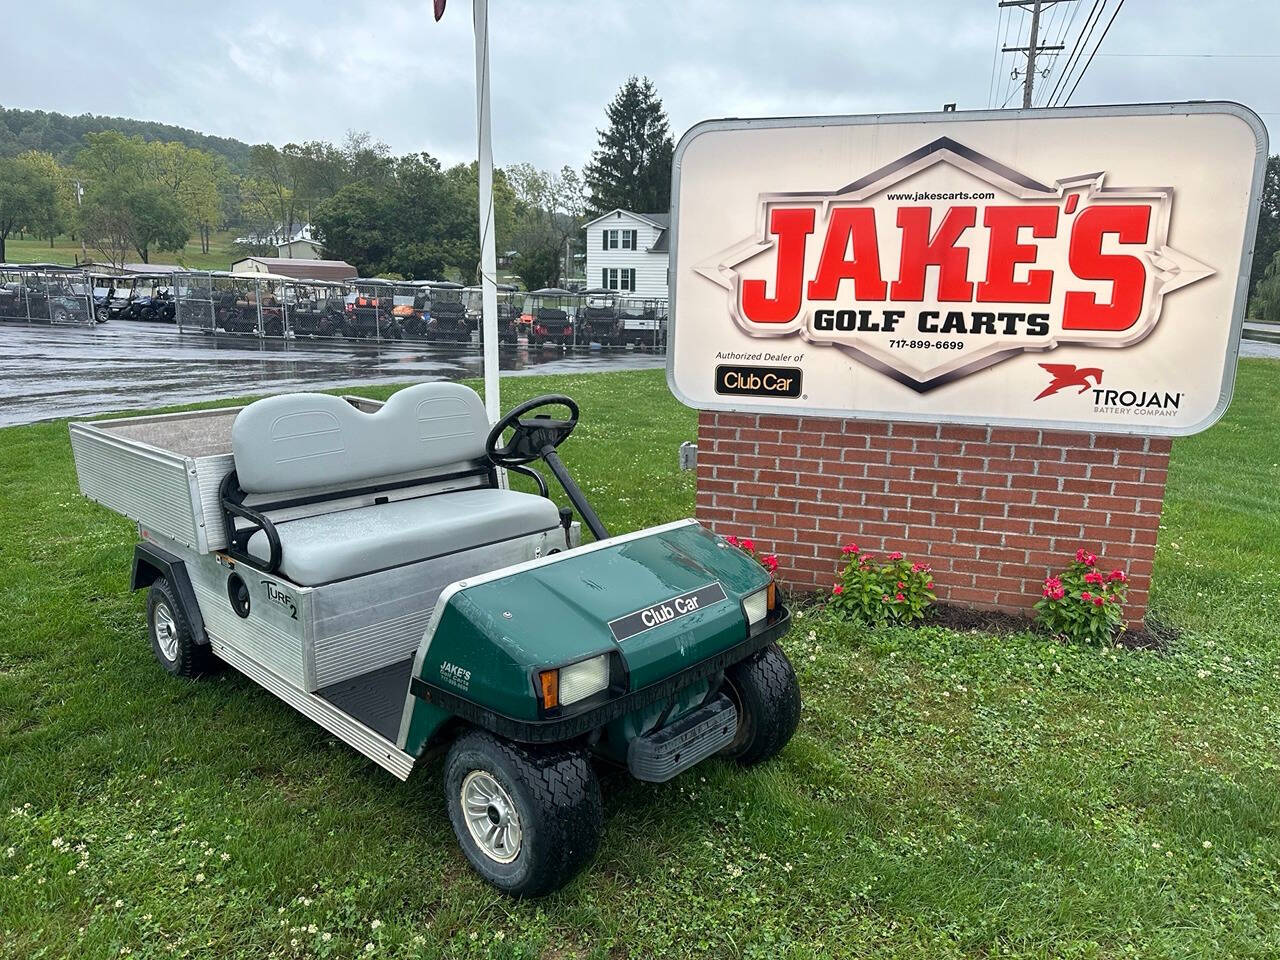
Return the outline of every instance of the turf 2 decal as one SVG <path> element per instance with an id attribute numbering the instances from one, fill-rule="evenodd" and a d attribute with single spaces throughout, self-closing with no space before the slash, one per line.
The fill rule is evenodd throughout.
<path id="1" fill-rule="evenodd" d="M 706 121 L 682 136 L 673 163 L 668 381 L 677 398 L 697 409 L 833 417 L 1020 425 L 1132 433 L 1192 434 L 1215 422 L 1230 402 L 1267 152 L 1266 129 L 1257 116 L 1237 103 L 1195 103 L 893 115 Z"/>
<path id="2" fill-rule="evenodd" d="M 1216 269 L 1167 243 L 1175 188 L 1109 185 L 1105 171 L 1065 177 L 1047 185 L 944 136 L 851 183 L 829 192 L 760 195 L 758 217 L 760 232 L 698 271 L 728 290 L 732 320 L 752 337 L 799 337 L 815 345 L 834 347 L 922 393 L 1025 351 L 1043 351 L 1059 345 L 1122 346 L 1137 342 L 1155 330 L 1165 296 L 1212 274 Z M 993 190 L 895 191 L 894 186 L 934 165 L 946 165 L 987 182 Z"/>

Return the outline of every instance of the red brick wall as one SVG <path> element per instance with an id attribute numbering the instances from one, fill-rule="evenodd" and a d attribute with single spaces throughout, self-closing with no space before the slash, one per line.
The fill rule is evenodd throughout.
<path id="1" fill-rule="evenodd" d="M 1144 619 L 1171 444 L 1169 439 L 997 427 L 878 422 L 703 412 L 698 416 L 697 517 L 717 533 L 752 537 L 768 552 L 778 553 L 780 581 L 797 590 L 829 589 L 837 574 L 840 546 L 850 541 L 875 552 L 898 550 L 932 565 L 940 599 L 967 606 L 1026 612 L 1039 597 L 1044 576 L 1064 565 L 1082 545 L 1110 565 L 1126 567 L 1132 578 L 1126 614 L 1135 625 Z"/>

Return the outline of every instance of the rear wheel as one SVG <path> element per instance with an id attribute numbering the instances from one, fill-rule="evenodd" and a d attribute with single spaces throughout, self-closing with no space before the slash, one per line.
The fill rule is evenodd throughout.
<path id="1" fill-rule="evenodd" d="M 153 582 L 148 593 L 147 606 L 147 618 L 153 654 L 166 671 L 176 676 L 193 677 L 208 671 L 213 665 L 213 656 L 208 646 L 196 643 L 191 626 L 172 586 L 166 578 L 161 577 Z"/>
<path id="2" fill-rule="evenodd" d="M 753 657 L 729 667 L 725 675 L 727 691 L 738 713 L 738 731 L 733 742 L 721 752 L 744 766 L 750 766 L 772 758 L 786 746 L 798 726 L 801 706 L 800 692 L 793 668 L 782 649 L 774 642 Z"/>
<path id="3" fill-rule="evenodd" d="M 511 743 L 480 730 L 463 734 L 451 746 L 445 763 L 444 786 L 449 815 L 459 843 L 471 866 L 488 882 L 505 893 L 522 897 L 542 896 L 564 886 L 591 860 L 599 846 L 603 825 L 603 806 L 598 782 L 584 751 L 556 747 L 539 748 Z"/>

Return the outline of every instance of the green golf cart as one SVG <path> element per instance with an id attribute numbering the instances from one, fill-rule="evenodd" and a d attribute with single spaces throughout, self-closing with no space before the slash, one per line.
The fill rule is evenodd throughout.
<path id="1" fill-rule="evenodd" d="M 429 383 L 402 389 L 385 402 L 307 393 L 273 396 L 247 406 L 71 424 L 70 432 L 82 492 L 139 522 L 131 586 L 148 589 L 147 620 L 152 651 L 168 673 L 193 677 L 221 661 L 231 665 L 403 780 L 425 759 L 442 753 L 445 806 L 464 855 L 479 875 L 509 895 L 540 896 L 563 885 L 592 860 L 603 832 L 602 798 L 593 763 L 615 764 L 642 781 L 663 782 L 716 754 L 744 766 L 766 761 L 786 746 L 797 726 L 801 701 L 794 673 L 778 642 L 790 621 L 768 573 L 746 554 L 690 519 L 612 537 L 557 454 L 578 425 L 579 407 L 567 396 L 544 396 L 516 407 L 491 428 L 478 394 L 459 384 Z M 558 505 L 535 463 L 549 469 L 569 505 Z M 534 493 L 509 489 L 507 475 L 519 477 Z M 595 539 L 581 544 L 583 524 Z"/>

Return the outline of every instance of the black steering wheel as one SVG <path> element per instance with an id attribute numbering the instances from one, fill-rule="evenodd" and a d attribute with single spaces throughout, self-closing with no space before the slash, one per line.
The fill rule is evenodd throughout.
<path id="1" fill-rule="evenodd" d="M 514 467 L 530 463 L 544 456 L 548 448 L 556 448 L 569 437 L 579 421 L 579 409 L 575 401 L 565 395 L 544 395 L 520 404 L 505 415 L 490 431 L 485 446 L 487 456 L 494 465 L 501 467 Z M 554 419 L 547 413 L 529 416 L 532 411 L 551 406 L 561 406 L 567 408 L 570 414 L 569 419 Z M 514 430 L 510 441 L 500 446 L 502 436 L 509 428 Z"/>

